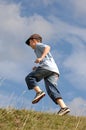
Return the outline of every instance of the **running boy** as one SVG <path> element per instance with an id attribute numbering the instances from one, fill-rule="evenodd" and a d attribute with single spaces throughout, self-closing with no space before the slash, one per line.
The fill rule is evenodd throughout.
<path id="1" fill-rule="evenodd" d="M 38 82 L 43 79 L 44 79 L 45 85 L 47 92 L 50 97 L 54 102 L 54 103 L 58 104 L 61 108 L 58 113 L 60 115 L 64 115 L 70 112 L 70 110 L 66 105 L 63 100 L 59 91 L 57 87 L 57 81 L 59 77 L 60 74 L 57 66 L 50 52 L 50 46 L 42 43 L 42 37 L 38 34 L 34 34 L 32 35 L 27 39 L 26 44 L 31 47 L 34 51 L 37 57 L 37 60 L 36 58 L 35 63 L 39 64 L 38 68 L 37 66 L 33 67 L 33 71 L 28 75 L 27 76 L 25 79 L 27 85 L 29 90 L 34 89 L 36 93 L 36 95 L 33 100 L 32 103 L 34 104 L 40 101 L 40 99 L 41 99 L 45 96 L 45 92 L 41 90 L 42 89 L 38 86 L 37 82 Z"/>

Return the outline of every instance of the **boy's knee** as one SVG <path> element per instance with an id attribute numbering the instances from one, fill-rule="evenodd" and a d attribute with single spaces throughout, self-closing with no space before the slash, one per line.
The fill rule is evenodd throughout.
<path id="1" fill-rule="evenodd" d="M 32 89 L 33 89 L 32 85 L 33 87 L 32 83 L 31 79 L 32 79 L 29 75 L 25 77 L 25 79 L 27 86 L 29 90 Z"/>

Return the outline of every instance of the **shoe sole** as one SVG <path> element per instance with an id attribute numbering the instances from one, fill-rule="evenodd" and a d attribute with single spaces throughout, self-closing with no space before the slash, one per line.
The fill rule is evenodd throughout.
<path id="1" fill-rule="evenodd" d="M 44 93 L 39 96 L 39 97 L 32 101 L 32 104 L 38 103 L 45 95 L 45 93 Z"/>
<path id="2" fill-rule="evenodd" d="M 62 116 L 67 114 L 71 111 L 69 109 L 63 112 L 58 114 L 60 116 Z"/>

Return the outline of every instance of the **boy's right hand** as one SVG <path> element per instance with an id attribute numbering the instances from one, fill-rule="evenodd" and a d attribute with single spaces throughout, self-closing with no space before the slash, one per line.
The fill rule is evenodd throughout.
<path id="1" fill-rule="evenodd" d="M 37 58 L 35 61 L 35 63 L 40 63 L 42 60 L 42 58 Z"/>

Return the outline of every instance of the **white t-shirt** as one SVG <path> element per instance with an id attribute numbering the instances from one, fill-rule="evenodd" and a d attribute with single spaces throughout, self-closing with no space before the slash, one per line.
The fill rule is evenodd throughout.
<path id="1" fill-rule="evenodd" d="M 40 67 L 44 67 L 42 68 L 49 70 L 58 74 L 60 74 L 59 71 L 59 70 L 55 62 L 55 61 L 52 56 L 50 52 L 49 52 L 41 62 L 39 63 Z M 38 59 L 39 58 L 40 58 L 44 50 L 47 45 L 42 43 L 37 43 L 36 45 L 36 49 L 34 51 Z"/>

